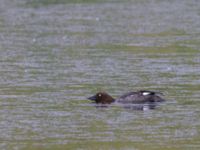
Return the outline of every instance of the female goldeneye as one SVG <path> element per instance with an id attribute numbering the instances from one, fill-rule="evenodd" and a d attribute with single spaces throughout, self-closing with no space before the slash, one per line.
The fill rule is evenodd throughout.
<path id="1" fill-rule="evenodd" d="M 142 91 L 130 92 L 125 94 L 121 96 L 117 99 L 115 99 L 105 92 L 99 92 L 93 96 L 88 98 L 89 99 L 97 103 L 102 104 L 109 104 L 115 102 L 123 103 L 140 104 L 151 103 L 162 102 L 166 100 L 162 98 L 158 95 L 163 95 L 163 94 L 159 92 L 150 91 L 140 90 Z"/>

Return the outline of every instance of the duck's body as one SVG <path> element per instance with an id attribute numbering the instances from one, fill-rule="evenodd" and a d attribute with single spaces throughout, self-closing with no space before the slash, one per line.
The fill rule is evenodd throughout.
<path id="1" fill-rule="evenodd" d="M 89 98 L 88 99 L 95 101 L 97 103 L 105 104 L 109 104 L 115 102 L 122 103 L 139 104 L 152 103 L 166 101 L 157 94 L 163 94 L 161 93 L 150 91 L 137 91 L 135 92 L 130 92 L 125 94 L 121 96 L 117 99 L 112 98 L 110 95 L 105 92 L 100 92 Z"/>
<path id="2" fill-rule="evenodd" d="M 157 95 L 162 93 L 160 93 L 151 91 L 138 91 L 136 92 L 130 92 L 125 94 L 121 96 L 117 99 L 115 100 L 118 102 L 122 103 L 126 103 L 141 104 L 146 103 L 161 102 L 165 100 L 159 96 Z"/>

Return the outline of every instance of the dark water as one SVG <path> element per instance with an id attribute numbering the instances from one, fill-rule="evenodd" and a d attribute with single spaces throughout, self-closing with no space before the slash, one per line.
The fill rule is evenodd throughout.
<path id="1" fill-rule="evenodd" d="M 130 150 L 146 149 L 150 150 L 161 149 L 200 149 L 200 100 L 200 20 L 200 2 L 196 0 L 167 0 L 157 0 L 95 1 L 78 0 L 74 1 L 34 0 L 30 1 L 26 0 L 19 1 L 15 0 L 1 0 L 0 5 L 0 135 L 0 149 L 4 150 L 15 149 L 92 149 L 117 149 Z M 114 104 L 107 108 L 97 108 L 86 99 L 98 91 L 103 90 L 116 97 L 126 92 L 140 89 L 162 91 L 167 101 L 155 110 L 139 111 L 130 110 Z"/>

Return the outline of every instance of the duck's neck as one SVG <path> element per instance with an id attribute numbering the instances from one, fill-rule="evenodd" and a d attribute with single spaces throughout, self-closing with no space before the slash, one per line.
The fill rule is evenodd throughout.
<path id="1" fill-rule="evenodd" d="M 115 102 L 115 100 L 112 96 L 108 95 L 107 95 L 103 101 L 101 102 L 103 103 L 107 104 L 105 103 L 109 104 Z"/>
<path id="2" fill-rule="evenodd" d="M 112 98 L 110 103 L 112 103 L 116 101 L 114 100 L 116 99 Z"/>

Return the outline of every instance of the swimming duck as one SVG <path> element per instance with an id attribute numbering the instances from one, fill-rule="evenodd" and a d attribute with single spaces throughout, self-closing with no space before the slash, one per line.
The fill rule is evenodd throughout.
<path id="1" fill-rule="evenodd" d="M 123 103 L 140 104 L 150 103 L 161 102 L 165 101 L 164 99 L 159 96 L 159 95 L 163 95 L 162 93 L 158 92 L 142 90 L 138 91 L 132 92 L 130 92 L 123 95 L 116 99 L 115 99 L 107 93 L 105 92 L 99 92 L 94 95 L 94 96 L 87 98 L 97 103 L 102 104 L 109 104 L 115 102 Z"/>

